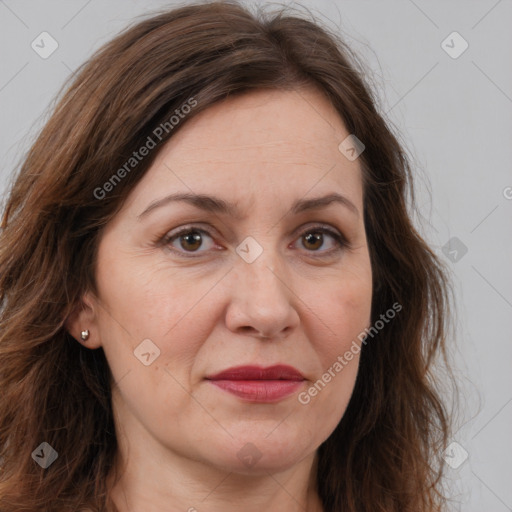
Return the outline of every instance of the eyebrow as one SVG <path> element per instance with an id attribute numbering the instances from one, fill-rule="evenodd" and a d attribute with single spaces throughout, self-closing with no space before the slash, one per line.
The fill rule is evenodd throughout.
<path id="1" fill-rule="evenodd" d="M 185 202 L 206 212 L 222 214 L 230 216 L 237 219 L 243 218 L 236 204 L 228 202 L 220 198 L 203 194 L 185 193 L 174 193 L 151 203 L 137 218 L 141 220 L 152 211 L 158 208 L 173 202 Z M 310 210 L 320 209 L 324 208 L 333 203 L 337 203 L 342 205 L 357 216 L 359 216 L 359 212 L 356 206 L 346 197 L 337 193 L 332 193 L 324 196 L 310 199 L 299 199 L 291 206 L 291 213 L 296 214 Z"/>

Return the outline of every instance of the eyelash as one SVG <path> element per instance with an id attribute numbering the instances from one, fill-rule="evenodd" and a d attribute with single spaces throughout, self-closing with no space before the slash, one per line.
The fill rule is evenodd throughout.
<path id="1" fill-rule="evenodd" d="M 214 238 L 208 230 L 192 226 L 189 225 L 175 233 L 168 233 L 158 240 L 158 245 L 168 247 L 171 251 L 179 256 L 187 258 L 195 258 L 200 257 L 202 251 L 188 252 L 187 251 L 183 252 L 171 246 L 170 247 L 171 242 L 186 234 L 195 233 L 205 234 L 212 238 Z M 330 235 L 335 241 L 338 247 L 325 251 L 320 251 L 320 255 L 315 255 L 316 251 L 307 251 L 317 258 L 321 258 L 329 256 L 346 248 L 350 248 L 350 244 L 343 235 L 323 225 L 319 225 L 315 226 L 311 226 L 299 233 L 298 238 L 300 238 L 309 233 L 320 233 Z"/>

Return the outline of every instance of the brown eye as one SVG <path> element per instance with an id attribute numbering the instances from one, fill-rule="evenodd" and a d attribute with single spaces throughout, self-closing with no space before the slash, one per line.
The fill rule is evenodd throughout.
<path id="1" fill-rule="evenodd" d="M 339 233 L 325 227 L 315 227 L 309 229 L 301 234 L 302 246 L 309 252 L 314 252 L 319 253 L 319 256 L 328 255 L 334 252 L 339 251 L 348 246 L 348 244 L 343 236 Z M 329 238 L 331 239 L 331 246 L 326 248 L 326 250 L 320 250 Z"/>
<path id="2" fill-rule="evenodd" d="M 169 245 L 178 252 L 185 253 L 200 253 L 205 251 L 198 250 L 205 245 L 205 237 L 211 239 L 210 246 L 207 245 L 205 250 L 210 249 L 213 245 L 213 240 L 211 236 L 207 231 L 200 229 L 192 229 L 188 228 L 168 237 L 164 240 L 165 245 Z"/>
<path id="3" fill-rule="evenodd" d="M 193 231 L 179 237 L 181 247 L 186 250 L 190 250 L 194 251 L 200 247 L 202 243 L 202 236 L 198 231 Z"/>
<path id="4" fill-rule="evenodd" d="M 206 230 L 188 226 L 175 233 L 166 235 L 161 241 L 162 244 L 169 247 L 173 252 L 181 256 L 199 256 L 204 252 L 213 249 L 215 245 L 212 235 Z M 314 227 L 302 232 L 299 237 L 301 241 L 302 248 L 316 257 L 331 256 L 335 253 L 349 246 L 349 244 L 341 233 L 335 231 L 323 226 Z"/>
<path id="5" fill-rule="evenodd" d="M 318 232 L 310 232 L 303 236 L 304 242 L 305 240 L 304 246 L 309 249 L 315 250 L 319 249 L 322 245 L 323 241 L 323 234 Z"/>

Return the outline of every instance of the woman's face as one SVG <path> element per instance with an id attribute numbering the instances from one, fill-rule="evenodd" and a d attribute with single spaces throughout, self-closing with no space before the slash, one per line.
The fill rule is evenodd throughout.
<path id="1" fill-rule="evenodd" d="M 353 343 L 370 322 L 372 274 L 363 220 L 362 179 L 359 160 L 348 160 L 337 147 L 349 135 L 335 110 L 315 89 L 298 92 L 258 91 L 214 105 L 188 122 L 161 150 L 153 165 L 129 196 L 122 210 L 106 227 L 100 242 L 96 273 L 99 296 L 85 295 L 86 310 L 76 324 L 74 334 L 87 327 L 92 332 L 86 346 L 103 348 L 114 378 L 113 403 L 117 428 L 121 427 L 133 450 L 188 459 L 241 473 L 285 469 L 312 455 L 341 420 L 354 387 L 359 357 Z M 215 381 L 208 379 L 225 370 L 242 366 L 270 367 L 278 365 L 293 367 L 302 377 L 278 370 L 257 376 L 240 370 Z M 314 206 L 310 200 L 338 194 L 344 199 Z M 190 201 L 165 199 L 174 194 L 204 197 Z M 338 235 L 349 244 L 345 246 L 337 242 Z M 349 363 L 344 356 L 349 350 L 353 356 Z"/>

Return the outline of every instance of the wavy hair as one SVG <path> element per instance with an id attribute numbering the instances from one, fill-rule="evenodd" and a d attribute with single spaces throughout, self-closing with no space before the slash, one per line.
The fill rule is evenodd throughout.
<path id="1" fill-rule="evenodd" d="M 338 112 L 347 129 L 366 145 L 359 159 L 363 177 L 364 219 L 373 273 L 372 324 L 396 301 L 404 310 L 361 350 L 359 371 L 351 400 L 340 423 L 318 451 L 317 487 L 325 512 L 428 512 L 444 510 L 442 451 L 450 435 L 450 416 L 434 371 L 443 361 L 449 367 L 447 352 L 451 289 L 444 266 L 413 225 L 407 204 L 415 205 L 410 159 L 377 108 L 377 96 L 371 89 L 357 57 L 336 32 L 287 8 L 255 13 L 234 1 L 185 4 L 138 20 L 97 51 L 66 83 L 52 106 L 52 114 L 20 164 L 5 202 L 0 237 L 0 502 L 1 512 L 78 510 L 115 511 L 106 481 L 113 468 L 117 447 L 111 402 L 113 380 L 103 351 L 84 348 L 66 331 L 65 324 L 87 290 L 96 292 L 95 265 L 100 234 L 151 165 L 159 150 L 152 151 L 124 176 L 108 194 L 98 198 L 98 191 L 159 126 L 165 125 L 176 110 L 193 98 L 198 103 L 173 129 L 163 130 L 158 149 L 193 117 L 223 99 L 258 89 L 300 90 L 303 85 L 321 90 Z M 36 463 L 32 453 L 44 441 L 57 451 L 58 459 L 45 470 Z"/>

